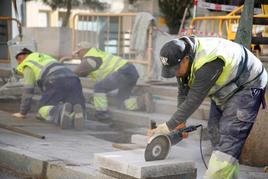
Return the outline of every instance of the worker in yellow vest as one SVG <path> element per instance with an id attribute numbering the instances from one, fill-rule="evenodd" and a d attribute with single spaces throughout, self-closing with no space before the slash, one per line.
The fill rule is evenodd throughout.
<path id="1" fill-rule="evenodd" d="M 38 116 L 44 120 L 51 121 L 58 125 L 64 129 L 73 127 L 77 129 L 83 129 L 85 120 L 85 100 L 82 92 L 82 88 L 79 77 L 65 66 L 50 56 L 42 53 L 34 52 L 24 47 L 16 56 L 18 64 L 17 71 L 24 76 L 24 83 L 22 99 L 20 107 L 20 112 L 12 114 L 16 117 L 20 118 L 24 118 L 29 111 L 31 107 L 31 103 L 34 92 L 34 88 L 36 85 L 41 89 L 42 93 L 41 98 L 39 102 L 39 107 Z"/>
<path id="2" fill-rule="evenodd" d="M 261 61 L 247 49 L 236 43 L 220 38 L 201 38 L 184 36 L 178 39 L 171 40 L 162 46 L 160 53 L 160 60 L 162 64 L 162 76 L 166 78 L 176 77 L 178 82 L 179 91 L 178 96 L 178 108 L 169 121 L 159 125 L 156 129 L 149 130 L 148 135 L 151 136 L 157 134 L 166 134 L 173 130 L 180 124 L 185 122 L 200 105 L 203 100 L 208 96 L 211 98 L 211 103 L 210 114 L 208 124 L 208 130 L 211 136 L 211 142 L 214 149 L 209 162 L 208 169 L 205 174 L 204 179 L 217 179 L 221 178 L 228 179 L 237 179 L 239 175 L 239 165 L 238 160 L 242 151 L 243 146 L 255 121 L 261 103 L 265 109 L 264 95 L 267 82 L 267 73 Z"/>
<path id="3" fill-rule="evenodd" d="M 112 53 L 105 52 L 97 48 L 82 48 L 75 53 L 77 57 L 81 58 L 81 64 L 75 69 L 75 73 L 81 76 L 87 76 L 91 78 L 95 84 L 93 90 L 94 90 L 93 101 L 96 111 L 95 116 L 97 119 L 106 120 L 111 118 L 110 112 L 108 110 L 108 104 L 107 93 L 114 90 L 118 89 L 118 92 L 115 99 L 117 99 L 117 105 L 120 107 L 125 106 L 123 107 L 129 110 L 135 110 L 143 108 L 144 102 L 140 102 L 145 98 L 140 98 L 133 96 L 131 96 L 133 87 L 136 85 L 139 75 L 134 65 L 127 62 L 127 60 L 121 58 L 121 57 L 110 54 Z"/>

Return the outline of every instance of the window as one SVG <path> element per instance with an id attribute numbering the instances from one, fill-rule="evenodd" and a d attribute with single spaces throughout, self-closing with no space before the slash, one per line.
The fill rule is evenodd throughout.
<path id="1" fill-rule="evenodd" d="M 39 11 L 38 18 L 38 27 L 49 27 L 49 12 L 47 11 Z"/>

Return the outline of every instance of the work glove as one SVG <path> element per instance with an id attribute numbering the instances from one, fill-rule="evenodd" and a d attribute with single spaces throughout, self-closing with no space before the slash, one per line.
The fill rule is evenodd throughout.
<path id="1" fill-rule="evenodd" d="M 24 115 L 20 113 L 13 113 L 12 116 L 19 118 L 25 118 L 25 115 Z"/>
<path id="2" fill-rule="evenodd" d="M 159 125 L 158 124 L 157 128 L 153 129 L 149 129 L 147 133 L 148 141 L 152 136 L 156 135 L 161 134 L 165 135 L 170 133 L 170 130 L 166 124 L 167 123 L 163 123 Z"/>

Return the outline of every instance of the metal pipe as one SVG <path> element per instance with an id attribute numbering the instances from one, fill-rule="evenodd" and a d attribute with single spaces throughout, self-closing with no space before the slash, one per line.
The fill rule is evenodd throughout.
<path id="1" fill-rule="evenodd" d="M 3 124 L 0 123 L 0 128 L 1 128 L 11 131 L 25 135 L 26 135 L 37 138 L 41 139 L 45 139 L 45 136 L 42 136 L 38 134 L 36 134 L 32 132 L 27 131 L 22 129 L 13 127 Z"/>

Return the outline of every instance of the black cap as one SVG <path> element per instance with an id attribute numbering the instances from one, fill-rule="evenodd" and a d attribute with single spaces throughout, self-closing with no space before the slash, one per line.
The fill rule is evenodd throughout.
<path id="1" fill-rule="evenodd" d="M 17 59 L 19 55 L 26 54 L 30 54 L 33 52 L 27 48 L 23 48 L 20 52 L 16 54 L 15 58 Z"/>
<path id="2" fill-rule="evenodd" d="M 162 77 L 167 78 L 171 78 L 175 76 L 176 75 L 176 71 L 178 68 L 182 60 L 185 55 L 185 46 L 184 41 L 177 39 L 167 42 L 161 49 L 160 52 L 160 60 L 162 64 L 162 74 L 161 72 Z"/>

